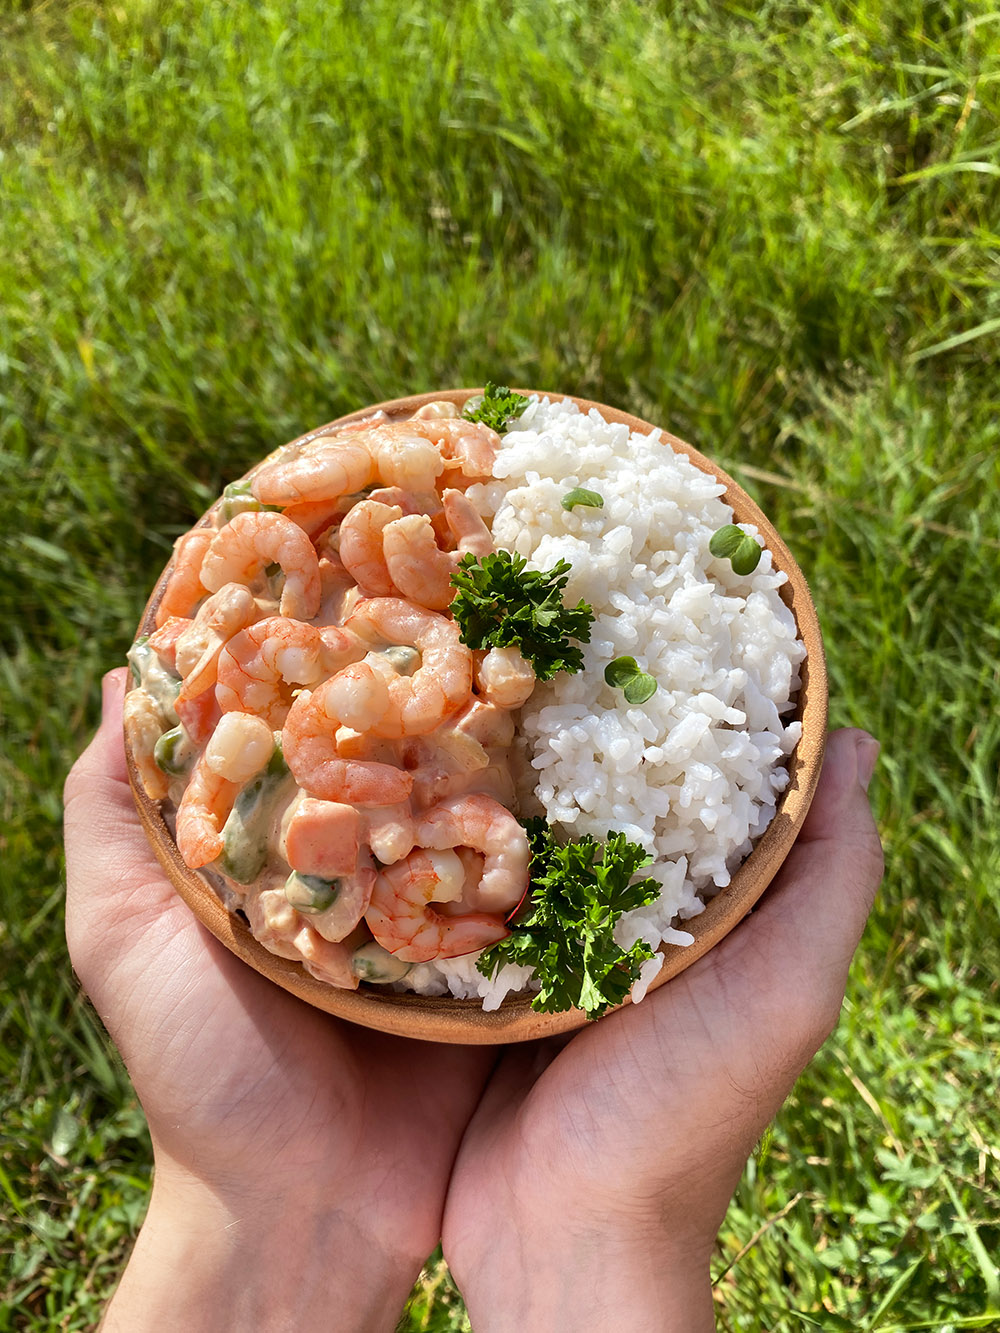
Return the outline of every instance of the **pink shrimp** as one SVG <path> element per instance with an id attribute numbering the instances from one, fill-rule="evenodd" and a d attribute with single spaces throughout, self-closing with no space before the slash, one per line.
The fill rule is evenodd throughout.
<path id="1" fill-rule="evenodd" d="M 246 511 L 238 514 L 216 534 L 205 556 L 201 573 L 202 582 L 210 592 L 216 591 L 228 582 L 250 585 L 263 568 L 272 563 L 279 564 L 285 576 L 279 607 L 281 614 L 303 620 L 311 619 L 319 608 L 321 590 L 317 552 L 305 532 L 291 520 L 274 511 Z"/>
<path id="2" fill-rule="evenodd" d="M 181 856 L 190 869 L 196 869 L 212 862 L 221 854 L 224 844 L 222 829 L 232 809 L 240 785 L 219 776 L 210 768 L 203 751 L 195 763 L 177 809 L 176 824 L 176 840 Z"/>
<path id="3" fill-rule="evenodd" d="M 242 630 L 227 643 L 219 655 L 216 696 L 223 712 L 250 712 L 262 717 L 274 730 L 283 726 L 292 702 L 292 685 L 307 686 L 317 684 L 323 673 L 323 642 L 318 629 L 306 623 L 281 617 L 270 617 Z"/>
<path id="4" fill-rule="evenodd" d="M 465 846 L 484 855 L 485 863 L 477 897 L 477 907 L 488 912 L 509 912 L 521 901 L 528 883 L 530 850 L 525 830 L 510 811 L 488 796 L 478 792 L 444 801 L 426 813 L 417 823 L 417 844 L 425 849 L 444 850 Z"/>
<path id="5" fill-rule="evenodd" d="M 216 533 L 212 527 L 196 527 L 181 536 L 175 544 L 171 571 L 155 614 L 156 627 L 161 628 L 171 616 L 191 617 L 198 603 L 207 595 L 208 590 L 201 581 L 201 574 L 203 559 Z"/>
<path id="6" fill-rule="evenodd" d="M 500 446 L 500 435 L 481 422 L 470 422 L 460 418 L 431 418 L 410 423 L 435 444 L 440 452 L 445 470 L 450 474 L 452 486 L 491 479 L 497 450 Z"/>
<path id="7" fill-rule="evenodd" d="M 378 874 L 365 919 L 377 942 L 401 961 L 414 963 L 458 956 L 478 951 L 506 937 L 509 932 L 501 915 L 479 912 L 456 916 L 448 916 L 434 909 L 433 904 L 453 902 L 462 898 L 465 882 L 465 868 L 460 858 L 452 851 L 427 850 L 419 848 L 394 865 L 383 868 Z"/>
<path id="8" fill-rule="evenodd" d="M 339 554 L 345 568 L 354 579 L 364 595 L 376 597 L 396 595 L 397 590 L 388 571 L 383 550 L 383 533 L 386 525 L 404 517 L 400 506 L 368 499 L 356 503 L 341 522 L 339 537 Z"/>
<path id="9" fill-rule="evenodd" d="M 413 777 L 389 764 L 345 759 L 338 749 L 337 731 L 343 724 L 357 731 L 367 730 L 372 719 L 380 716 L 389 706 L 389 694 L 385 681 L 364 661 L 347 667 L 321 684 L 313 692 L 300 694 L 292 705 L 283 728 L 284 756 L 298 785 L 313 796 L 354 805 L 392 805 L 406 800 L 412 789 Z"/>
<path id="10" fill-rule="evenodd" d="M 419 653 L 420 663 L 412 675 L 397 675 L 385 656 L 378 664 L 386 679 L 389 703 L 386 709 L 360 729 L 371 729 L 377 736 L 392 737 L 424 735 L 432 731 L 471 697 L 472 671 L 472 651 L 461 642 L 459 627 L 454 621 L 402 599 L 386 597 L 362 601 L 344 627 L 375 648 L 412 646 Z"/>
<path id="11" fill-rule="evenodd" d="M 474 677 L 477 688 L 487 702 L 503 709 L 516 709 L 522 706 L 532 694 L 536 681 L 534 669 L 515 645 L 504 648 L 492 648 L 486 652 L 475 652 L 474 657 Z"/>
<path id="12" fill-rule="evenodd" d="M 133 689 L 125 694 L 123 712 L 123 726 L 133 758 L 146 793 L 152 800 L 159 800 L 167 795 L 169 784 L 166 776 L 156 763 L 154 757 L 154 748 L 164 729 L 163 720 L 158 703 L 143 689 Z"/>
<path id="13" fill-rule="evenodd" d="M 388 576 L 403 595 L 418 604 L 434 610 L 446 610 L 457 592 L 450 580 L 463 555 L 470 552 L 481 557 L 494 549 L 490 533 L 475 507 L 462 492 L 450 489 L 443 494 L 443 509 L 448 528 L 457 545 L 454 552 L 439 549 L 436 532 L 431 519 L 422 515 L 404 516 L 387 525 L 382 535 L 384 558 Z"/>
<path id="14" fill-rule="evenodd" d="M 251 488 L 256 499 L 265 504 L 281 505 L 336 500 L 345 495 L 361 491 L 375 479 L 375 462 L 365 440 L 365 433 L 358 430 L 345 439 L 337 435 L 320 436 L 293 453 L 281 456 L 261 467 L 251 479 Z"/>
<path id="15" fill-rule="evenodd" d="M 178 635 L 175 645 L 175 667 L 182 680 L 179 698 L 183 703 L 203 693 L 215 684 L 219 658 L 225 644 L 236 634 L 254 621 L 257 615 L 256 603 L 249 589 L 238 583 L 228 583 L 223 585 L 203 602 L 194 618 Z"/>

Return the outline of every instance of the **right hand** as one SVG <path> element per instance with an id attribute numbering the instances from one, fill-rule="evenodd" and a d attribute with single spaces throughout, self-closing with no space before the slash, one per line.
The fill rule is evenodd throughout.
<path id="1" fill-rule="evenodd" d="M 636 1006 L 626 1007 L 572 1037 L 509 1049 L 491 1079 L 462 1141 L 446 1203 L 444 1250 L 478 1333 L 535 1326 L 546 1330 L 673 1329 L 687 1333 L 714 1328 L 709 1277 L 709 1255 L 747 1158 L 802 1070 L 837 1023 L 849 967 L 882 875 L 881 845 L 865 794 L 878 746 L 865 732 L 846 730 L 830 735 L 821 781 L 803 829 L 779 875 L 753 914 L 700 961 Z"/>

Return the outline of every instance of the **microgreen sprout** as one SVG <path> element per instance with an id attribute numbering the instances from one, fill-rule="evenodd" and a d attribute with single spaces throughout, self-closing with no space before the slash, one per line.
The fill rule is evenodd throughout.
<path id="1" fill-rule="evenodd" d="M 748 575 L 755 570 L 760 560 L 762 549 L 758 542 L 733 523 L 723 527 L 714 533 L 709 543 L 709 552 L 717 558 L 728 558 L 735 573 L 739 575 Z"/>
<path id="2" fill-rule="evenodd" d="M 580 487 L 575 487 L 564 495 L 561 501 L 561 505 L 566 511 L 571 511 L 577 506 L 583 506 L 591 508 L 602 508 L 604 502 L 602 496 L 597 492 Z"/>
<path id="3" fill-rule="evenodd" d="M 635 704 L 642 704 L 652 697 L 659 685 L 653 676 L 641 670 L 633 656 L 622 656 L 611 661 L 604 670 L 604 678 L 606 683 L 615 688 L 621 688 L 628 703 Z"/>

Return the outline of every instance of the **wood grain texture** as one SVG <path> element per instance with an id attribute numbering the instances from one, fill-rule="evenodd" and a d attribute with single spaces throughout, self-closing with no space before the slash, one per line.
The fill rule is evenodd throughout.
<path id="1" fill-rule="evenodd" d="M 147 797 L 126 742 L 131 785 L 138 812 L 157 858 L 181 897 L 199 919 L 227 948 L 276 984 L 317 1008 L 366 1027 L 413 1038 L 467 1044 L 494 1044 L 529 1040 L 574 1030 L 587 1021 L 579 1010 L 549 1015 L 532 1011 L 529 997 L 508 998 L 494 1013 L 483 1012 L 480 1001 L 390 993 L 379 987 L 360 985 L 357 991 L 340 990 L 314 979 L 297 963 L 273 955 L 254 939 L 244 921 L 228 912 L 203 876 L 184 865 L 157 802 Z M 828 685 L 820 626 L 806 580 L 780 535 L 754 501 L 722 469 L 685 442 L 662 429 L 662 437 L 672 448 L 723 483 L 736 520 L 756 525 L 777 566 L 789 576 L 779 593 L 793 614 L 808 655 L 800 671 L 802 682 L 794 717 L 803 723 L 802 737 L 789 762 L 790 782 L 779 802 L 775 818 L 727 888 L 713 898 L 702 914 L 682 924 L 695 938 L 691 946 L 663 945 L 664 964 L 650 990 L 666 983 L 704 955 L 740 923 L 767 888 L 793 844 L 813 798 L 822 765 L 827 725 Z M 310 441 L 332 428 L 381 410 L 392 416 L 406 416 L 430 401 L 448 399 L 460 405 L 482 388 L 431 392 L 374 404 L 309 432 L 299 440 Z M 655 426 L 623 411 L 585 399 L 571 398 L 583 412 L 595 407 L 604 419 L 648 434 Z M 137 633 L 149 632 L 171 568 L 169 564 L 155 586 Z M 560 398 L 572 396 L 522 388 L 521 393 Z"/>

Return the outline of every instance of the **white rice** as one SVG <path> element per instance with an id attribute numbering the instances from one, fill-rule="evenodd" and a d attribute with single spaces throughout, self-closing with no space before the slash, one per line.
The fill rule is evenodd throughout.
<path id="1" fill-rule="evenodd" d="M 581 671 L 538 686 L 520 715 L 522 813 L 540 813 L 567 838 L 621 831 L 654 857 L 647 873 L 663 886 L 658 902 L 623 917 L 615 932 L 619 943 L 691 943 L 692 936 L 675 925 L 702 912 L 706 901 L 725 886 L 771 820 L 789 777 L 784 762 L 800 739 L 801 723 L 781 720 L 793 709 L 805 649 L 778 590 L 786 580 L 765 548 L 755 572 L 743 577 L 707 550 L 712 533 L 734 520 L 719 483 L 662 442 L 659 430 L 643 436 L 565 401 L 533 400 L 504 438 L 491 485 L 473 488 L 473 497 L 493 518 L 494 545 L 525 556 L 531 569 L 549 569 L 562 558 L 572 566 L 564 600 L 590 602 L 595 616 Z M 530 969 L 506 966 L 493 982 L 480 975 L 473 955 L 415 966 L 404 984 L 423 993 L 482 997 L 485 1010 L 496 1009 L 506 994 L 531 987 Z M 631 706 L 603 679 L 607 663 L 626 654 L 659 682 L 657 692 L 642 706 Z M 577 485 L 601 493 L 604 508 L 561 508 L 561 498 Z M 658 958 L 645 964 L 632 997 L 640 1000 L 661 965 Z"/>

